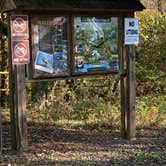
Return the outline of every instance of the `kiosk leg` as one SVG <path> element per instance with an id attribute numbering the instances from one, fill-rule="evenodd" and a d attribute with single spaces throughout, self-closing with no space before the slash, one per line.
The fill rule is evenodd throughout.
<path id="1" fill-rule="evenodd" d="M 127 46 L 127 57 L 126 55 L 127 61 L 127 95 L 126 93 L 127 97 L 127 138 L 130 140 L 135 140 L 136 138 L 136 99 L 135 84 L 136 80 L 135 75 L 135 46 L 131 45 L 129 46 Z"/>
<path id="2" fill-rule="evenodd" d="M 17 137 L 17 141 L 16 139 L 17 145 L 17 150 L 19 150 L 23 151 L 27 150 L 27 131 L 26 114 L 25 115 L 26 107 L 26 98 L 25 81 L 25 65 L 17 65 L 16 68 L 16 100 L 15 99 L 16 105 L 16 119 Z"/>
<path id="3" fill-rule="evenodd" d="M 2 119 L 1 110 L 1 106 L 0 109 L 0 156 L 2 153 L 2 147 L 3 149 L 2 142 Z"/>
<path id="4" fill-rule="evenodd" d="M 11 126 L 12 144 L 12 149 L 16 151 L 26 151 L 27 149 L 27 128 L 25 110 L 26 112 L 26 99 L 25 80 L 25 65 L 18 65 L 13 67 L 13 70 L 11 70 L 10 77 L 10 106 L 11 122 Z"/>

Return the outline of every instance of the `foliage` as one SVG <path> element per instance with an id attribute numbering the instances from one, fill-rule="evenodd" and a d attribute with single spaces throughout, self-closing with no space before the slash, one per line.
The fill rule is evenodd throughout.
<path id="1" fill-rule="evenodd" d="M 52 88 L 47 89 L 48 94 L 42 98 L 36 97 L 35 101 L 38 100 L 37 104 L 34 104 L 34 101 L 28 103 L 30 111 L 29 110 L 30 115 L 29 116 L 38 119 L 40 122 L 40 116 L 44 116 L 41 118 L 56 120 L 63 119 L 86 120 L 90 119 L 93 120 L 97 119 L 104 120 L 104 117 L 109 117 L 110 112 L 117 112 L 119 107 L 119 95 L 113 92 L 115 90 L 114 83 L 115 79 L 107 77 L 109 78 L 100 78 L 96 83 L 96 79 L 75 80 L 67 81 L 68 82 L 60 81 L 48 86 Z M 37 115 L 41 114 L 38 118 Z M 29 88 L 29 85 L 26 87 Z"/>
<path id="2" fill-rule="evenodd" d="M 5 21 L 6 23 L 6 15 L 1 13 L 0 14 L 0 72 L 7 71 L 7 63 L 8 65 L 7 58 L 7 54 L 8 56 L 7 52 L 8 46 L 7 48 L 8 43 L 7 42 L 7 28 L 4 23 Z M 4 89 L 7 90 L 8 88 L 8 75 L 0 74 L 0 89 Z M 4 92 L 0 91 L 0 104 L 2 107 L 6 107 L 7 103 L 5 102 L 7 99 L 7 92 L 3 91 Z"/>
<path id="3" fill-rule="evenodd" d="M 165 68 L 166 59 L 165 55 L 166 49 L 165 44 L 166 46 L 166 40 L 165 35 L 166 37 L 166 30 L 165 32 L 166 26 L 166 16 L 161 14 L 161 13 L 156 10 L 152 10 L 148 9 L 140 13 L 137 13 L 137 17 L 139 18 L 140 26 L 140 44 L 137 49 L 137 66 L 138 70 L 137 75 L 138 79 L 147 81 L 146 80 L 150 77 L 155 77 L 161 75 L 166 72 L 166 66 Z"/>
<path id="4" fill-rule="evenodd" d="M 99 82 L 103 80 L 97 80 L 99 81 L 97 85 L 93 84 L 97 79 L 89 79 L 85 80 L 77 80 L 69 82 L 62 87 L 57 87 L 57 85 L 50 90 L 47 96 L 47 99 L 43 98 L 39 99 L 37 104 L 34 104 L 34 102 L 29 103 L 29 108 L 27 113 L 30 121 L 39 122 L 43 122 L 47 123 L 52 121 L 53 122 L 64 119 L 71 120 L 82 120 L 86 122 L 96 122 L 102 124 L 108 124 L 115 127 L 120 128 L 120 114 L 119 89 L 116 90 L 117 93 L 113 93 L 113 88 L 114 90 L 113 84 L 109 86 L 103 87 L 99 86 Z M 166 123 L 166 119 L 164 118 L 166 114 L 165 110 L 166 106 L 166 97 L 164 94 L 156 95 L 157 96 L 152 95 L 141 97 L 137 97 L 137 126 L 162 126 Z M 110 81 L 113 81 L 113 79 L 104 79 L 108 81 L 104 83 L 106 84 Z M 61 80 L 58 84 L 64 84 Z"/>
<path id="5" fill-rule="evenodd" d="M 136 51 L 136 67 L 137 85 L 137 89 L 138 95 L 145 95 L 155 93 L 165 93 L 166 89 L 166 79 L 165 81 L 166 75 L 165 76 L 166 70 L 166 55 L 165 57 L 166 49 L 166 37 L 165 39 L 166 33 L 166 15 L 161 14 L 158 10 L 154 9 L 147 9 L 142 12 L 138 12 L 135 16 L 139 19 L 140 27 L 140 43 L 137 48 Z"/>
<path id="6" fill-rule="evenodd" d="M 137 121 L 137 125 L 140 126 L 144 127 L 153 126 L 164 127 L 166 123 L 166 95 L 161 95 L 163 96 L 150 96 L 141 98 L 137 98 L 137 117 L 136 115 Z"/>

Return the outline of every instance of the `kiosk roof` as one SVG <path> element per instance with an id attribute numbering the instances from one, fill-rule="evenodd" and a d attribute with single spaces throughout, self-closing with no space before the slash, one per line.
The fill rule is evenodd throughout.
<path id="1" fill-rule="evenodd" d="M 140 2 L 139 0 L 46 0 L 1 0 L 0 3 L 0 9 L 2 12 L 6 12 L 14 10 L 31 10 L 56 10 L 75 11 L 106 11 L 104 10 L 111 11 L 137 11 L 142 10 L 145 8 L 144 7 Z"/>

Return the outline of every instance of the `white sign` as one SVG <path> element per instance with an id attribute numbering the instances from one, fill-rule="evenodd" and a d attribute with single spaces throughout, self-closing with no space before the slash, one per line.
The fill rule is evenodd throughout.
<path id="1" fill-rule="evenodd" d="M 138 19 L 132 18 L 125 18 L 125 30 L 124 28 L 125 34 L 125 45 L 135 45 L 139 43 L 139 30 Z"/>

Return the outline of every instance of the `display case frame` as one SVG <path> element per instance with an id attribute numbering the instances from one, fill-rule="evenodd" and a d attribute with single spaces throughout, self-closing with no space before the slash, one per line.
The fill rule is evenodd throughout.
<path id="1" fill-rule="evenodd" d="M 30 65 L 27 66 L 27 80 L 29 81 L 34 80 L 49 80 L 64 79 L 84 77 L 94 77 L 102 75 L 106 75 L 117 74 L 121 72 L 120 62 L 121 58 L 121 47 L 122 47 L 120 39 L 122 38 L 121 34 L 122 29 L 119 23 L 121 16 L 122 15 L 117 12 L 96 12 L 92 11 L 94 12 L 82 12 L 62 13 L 56 13 L 50 12 L 46 14 L 35 14 L 31 13 L 29 17 L 30 19 L 30 35 L 31 57 L 31 61 Z M 74 45 L 74 18 L 76 17 L 92 17 L 101 18 L 105 19 L 113 17 L 113 18 L 117 18 L 118 29 L 117 30 L 118 35 L 117 42 L 118 66 L 118 69 L 104 70 L 94 70 L 89 72 L 81 73 L 75 72 L 74 68 L 75 64 Z M 67 49 L 67 66 L 68 64 L 67 72 L 63 74 L 52 74 L 54 75 L 48 74 L 40 75 L 36 76 L 34 70 L 34 62 L 35 62 L 33 54 L 33 47 L 34 34 L 32 31 L 33 27 L 32 20 L 35 17 L 44 17 L 42 16 L 51 17 L 64 17 L 66 18 L 67 26 L 67 44 L 68 42 Z"/>

